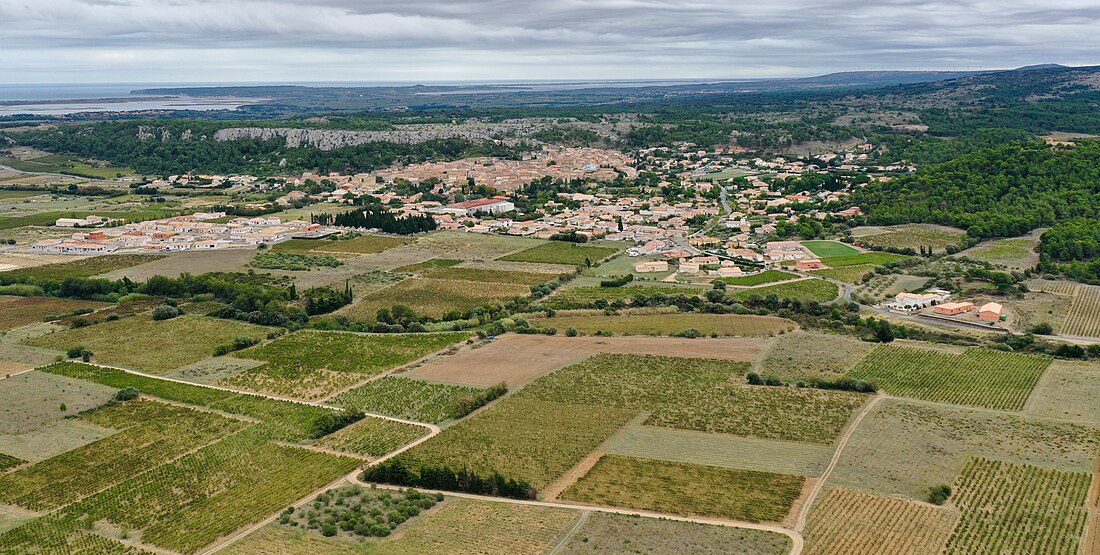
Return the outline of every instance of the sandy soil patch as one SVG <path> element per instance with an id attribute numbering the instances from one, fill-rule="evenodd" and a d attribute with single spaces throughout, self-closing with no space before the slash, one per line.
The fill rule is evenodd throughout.
<path id="1" fill-rule="evenodd" d="M 504 381 L 511 388 L 519 387 L 545 374 L 598 353 L 653 355 L 747 361 L 754 361 L 768 344 L 766 340 L 742 338 L 692 339 L 641 336 L 621 337 L 571 337 L 532 335 L 506 335 L 483 347 L 465 351 L 430 362 L 411 371 L 410 376 L 424 379 L 488 387 Z"/>

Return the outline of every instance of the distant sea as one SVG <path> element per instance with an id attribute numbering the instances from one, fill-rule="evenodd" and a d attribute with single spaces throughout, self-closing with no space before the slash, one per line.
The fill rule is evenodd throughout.
<path id="1" fill-rule="evenodd" d="M 199 98 L 182 95 L 169 98 L 130 94 L 133 90 L 160 88 L 296 85 L 322 87 L 366 87 L 428 85 L 445 86 L 479 86 L 483 87 L 465 90 L 467 94 L 505 93 L 519 90 L 536 91 L 577 89 L 610 86 L 621 87 L 662 86 L 722 81 L 715 80 L 595 81 L 591 80 L 527 81 L 376 81 L 344 82 L 266 82 L 232 83 L 196 82 L 182 83 L 108 83 L 96 84 L 80 83 L 58 84 L 0 84 L 0 116 L 18 114 L 59 115 L 99 111 L 133 111 L 163 109 L 215 110 L 234 109 L 242 105 L 259 102 L 264 99 L 224 97 L 215 98 L 207 97 Z"/>

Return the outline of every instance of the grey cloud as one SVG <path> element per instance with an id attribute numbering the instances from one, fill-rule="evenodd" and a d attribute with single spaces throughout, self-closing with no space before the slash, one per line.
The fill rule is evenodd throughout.
<path id="1" fill-rule="evenodd" d="M 103 80 L 245 80 L 470 79 L 728 77 L 804 75 L 851 69 L 993 68 L 1052 61 L 1075 64 L 1098 63 L 1095 38 L 1100 31 L 1100 7 L 1095 0 L 1058 0 L 1037 9 L 1034 0 L 803 0 L 430 0 L 394 1 L 319 0 L 308 3 L 288 0 L 0 0 L 0 51 L 12 54 L 0 70 L 0 83 L 45 78 L 58 81 Z"/>

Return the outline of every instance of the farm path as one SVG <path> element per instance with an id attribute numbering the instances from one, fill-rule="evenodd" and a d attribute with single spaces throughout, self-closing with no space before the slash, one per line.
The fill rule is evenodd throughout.
<path id="1" fill-rule="evenodd" d="M 1096 462 L 1089 491 L 1086 500 L 1087 509 L 1089 513 L 1089 517 L 1085 532 L 1082 551 L 1084 555 L 1100 555 L 1100 456 L 1098 456 Z"/>
<path id="2" fill-rule="evenodd" d="M 862 421 L 887 395 L 879 393 L 875 396 L 859 413 L 841 436 L 830 463 L 817 481 L 802 506 L 794 530 L 800 533 L 804 530 L 807 522 L 808 515 L 814 503 L 837 464 L 849 440 Z"/>
<path id="3" fill-rule="evenodd" d="M 651 518 L 682 522 L 756 530 L 777 533 L 789 537 L 792 541 L 791 555 L 800 555 L 804 547 L 803 537 L 798 531 L 780 526 L 744 521 L 699 517 L 687 517 L 662 513 L 602 506 L 568 503 L 552 501 L 524 500 L 447 491 L 424 489 L 420 490 L 430 493 L 441 493 L 447 496 L 483 501 L 542 507 L 594 512 Z M 375 484 L 364 482 L 358 478 L 358 472 L 348 477 L 349 482 L 368 487 Z M 397 490 L 404 489 L 398 486 L 392 486 L 377 484 L 377 488 Z"/>
<path id="4" fill-rule="evenodd" d="M 591 511 L 583 511 L 576 520 L 572 527 L 566 532 L 553 548 L 546 553 L 546 555 L 557 555 L 576 534 L 580 529 L 589 519 L 591 515 Z"/>

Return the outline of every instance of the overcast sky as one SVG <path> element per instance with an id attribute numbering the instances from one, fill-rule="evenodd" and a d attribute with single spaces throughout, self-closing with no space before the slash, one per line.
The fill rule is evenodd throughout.
<path id="1" fill-rule="evenodd" d="M 634 79 L 805 76 L 837 71 L 895 69 L 993 69 L 1052 62 L 1074 65 L 1100 64 L 1100 0 L 465 0 L 0 0 L 0 83 L 99 82 L 414 81 L 502 79 Z"/>

